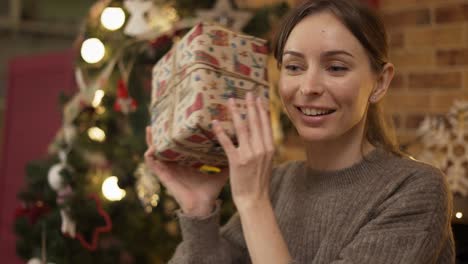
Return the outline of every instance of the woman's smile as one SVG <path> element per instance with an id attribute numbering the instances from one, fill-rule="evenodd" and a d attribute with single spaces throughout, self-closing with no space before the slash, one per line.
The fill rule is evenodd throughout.
<path id="1" fill-rule="evenodd" d="M 296 108 L 299 113 L 301 117 L 302 122 L 307 126 L 309 126 L 316 127 L 321 125 L 329 119 L 336 111 L 335 109 L 320 107 L 298 106 Z"/>

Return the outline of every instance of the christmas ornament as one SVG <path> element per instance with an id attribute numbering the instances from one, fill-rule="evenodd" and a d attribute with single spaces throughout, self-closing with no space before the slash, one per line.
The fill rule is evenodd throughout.
<path id="1" fill-rule="evenodd" d="M 95 202 L 98 213 L 103 219 L 105 223 L 103 226 L 99 226 L 94 229 L 92 233 L 91 241 L 89 242 L 86 240 L 82 234 L 78 232 L 76 235 L 76 237 L 79 241 L 83 247 L 90 251 L 95 251 L 97 248 L 100 234 L 110 232 L 112 229 L 112 222 L 109 216 L 105 210 L 102 207 L 101 203 L 97 195 L 92 194 L 89 198 Z"/>
<path id="2" fill-rule="evenodd" d="M 85 109 L 91 105 L 96 93 L 96 91 L 105 86 L 110 76 L 113 71 L 120 56 L 120 53 L 110 60 L 104 69 L 100 72 L 96 78 L 89 81 L 85 81 L 85 76 L 80 68 L 75 68 L 75 78 L 79 91 L 64 107 L 64 116 L 63 121 L 65 125 L 72 125 L 77 116 Z"/>
<path id="3" fill-rule="evenodd" d="M 150 1 L 136 1 L 126 0 L 124 4 L 127 10 L 131 13 L 129 21 L 123 32 L 128 35 L 139 39 L 150 40 L 162 35 L 170 33 L 178 28 L 179 29 L 182 27 L 186 28 L 194 25 L 194 19 L 184 19 L 181 21 L 174 7 L 168 4 L 162 5 L 155 5 Z"/>
<path id="4" fill-rule="evenodd" d="M 32 225 L 36 224 L 37 221 L 43 216 L 50 212 L 50 207 L 43 202 L 41 201 L 37 201 L 35 202 L 27 205 L 23 204 L 18 208 L 15 211 L 15 219 L 22 217 L 27 217 L 27 218 Z"/>
<path id="5" fill-rule="evenodd" d="M 28 260 L 27 264 L 42 264 L 45 263 L 38 258 L 33 258 L 29 260 Z M 47 262 L 47 264 L 54 264 L 56 263 Z"/>
<path id="6" fill-rule="evenodd" d="M 66 168 L 66 164 L 61 162 L 52 166 L 49 170 L 48 175 L 48 180 L 49 184 L 53 190 L 57 191 L 63 188 L 63 183 L 62 176 L 59 174 Z"/>
<path id="7" fill-rule="evenodd" d="M 448 120 L 451 126 L 454 127 L 458 125 L 458 126 L 466 124 L 466 121 L 468 121 L 468 101 L 458 100 L 456 100 L 453 104 L 453 105 L 450 109 L 448 115 Z"/>
<path id="8" fill-rule="evenodd" d="M 456 101 L 451 108 L 448 115 L 443 118 L 426 117 L 419 128 L 418 132 L 421 138 L 422 150 L 415 158 L 431 164 L 441 169 L 447 176 L 447 180 L 451 191 L 468 197 L 468 128 L 465 124 L 468 117 L 468 101 Z"/>
<path id="9" fill-rule="evenodd" d="M 242 31 L 243 27 L 248 23 L 252 16 L 251 12 L 234 10 L 229 0 L 217 0 L 217 1 L 213 9 L 209 10 L 201 10 L 197 11 L 197 16 L 203 20 L 207 20 L 211 21 L 216 22 L 224 26 L 232 29 L 236 31 Z"/>
<path id="10" fill-rule="evenodd" d="M 175 22 L 179 20 L 179 17 L 176 10 L 172 6 L 168 5 L 158 6 L 153 5 L 150 9 L 148 13 L 149 20 L 148 22 L 152 31 L 159 32 L 165 32 L 171 30 Z"/>
<path id="11" fill-rule="evenodd" d="M 33 258 L 29 260 L 28 260 L 27 264 L 42 264 L 42 261 L 38 258 Z"/>
<path id="12" fill-rule="evenodd" d="M 130 17 L 124 31 L 125 34 L 134 37 L 138 36 L 151 30 L 151 28 L 148 22 L 145 18 L 145 14 L 151 9 L 153 5 L 153 1 L 131 0 L 124 0 L 124 6 L 130 14 Z"/>
<path id="13" fill-rule="evenodd" d="M 137 107 L 137 103 L 136 102 L 133 98 L 129 96 L 128 91 L 128 89 L 123 79 L 120 79 L 118 83 L 116 100 L 114 104 L 114 109 L 119 112 L 126 114 L 130 113 L 135 111 Z"/>
<path id="14" fill-rule="evenodd" d="M 145 163 L 141 163 L 137 168 L 134 174 L 137 180 L 135 186 L 138 197 L 142 205 L 147 213 L 152 212 L 153 208 L 157 206 L 159 202 L 159 195 L 161 187 L 159 182 L 157 178 L 148 168 Z"/>
<path id="15" fill-rule="evenodd" d="M 63 135 L 65 143 L 70 146 L 73 142 L 75 139 L 77 135 L 77 129 L 75 125 L 69 124 L 65 124 L 62 129 L 63 129 Z"/>
<path id="16" fill-rule="evenodd" d="M 51 188 L 57 192 L 57 199 L 56 201 L 58 205 L 64 204 L 66 199 L 71 196 L 73 192 L 69 184 L 65 184 L 61 173 L 69 168 L 66 164 L 66 154 L 64 150 L 59 152 L 60 163 L 53 165 L 49 170 L 48 177 L 48 181 Z M 61 232 L 68 235 L 74 239 L 76 232 L 76 223 L 71 216 L 69 207 L 65 207 L 60 210 L 60 212 L 62 223 L 61 228 Z"/>

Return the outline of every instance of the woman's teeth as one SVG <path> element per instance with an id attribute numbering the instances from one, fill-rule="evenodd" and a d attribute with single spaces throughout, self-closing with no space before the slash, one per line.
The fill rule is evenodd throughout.
<path id="1" fill-rule="evenodd" d="M 335 111 L 333 110 L 327 110 L 308 108 L 299 108 L 302 113 L 308 116 L 317 116 L 329 114 Z"/>

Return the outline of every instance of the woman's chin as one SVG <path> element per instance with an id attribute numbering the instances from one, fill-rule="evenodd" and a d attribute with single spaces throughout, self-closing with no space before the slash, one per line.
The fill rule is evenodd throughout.
<path id="1" fill-rule="evenodd" d="M 329 141 L 333 139 L 333 135 L 328 131 L 324 129 L 310 128 L 306 128 L 304 129 L 297 129 L 298 133 L 302 140 L 306 141 L 307 142 L 325 142 Z"/>

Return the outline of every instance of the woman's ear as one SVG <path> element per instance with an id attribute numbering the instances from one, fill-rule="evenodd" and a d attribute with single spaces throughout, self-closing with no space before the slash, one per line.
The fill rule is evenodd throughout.
<path id="1" fill-rule="evenodd" d="M 394 65 L 391 63 L 386 63 L 383 68 L 381 72 L 377 77 L 377 79 L 369 100 L 371 103 L 375 103 L 381 100 L 385 95 L 394 76 Z"/>

